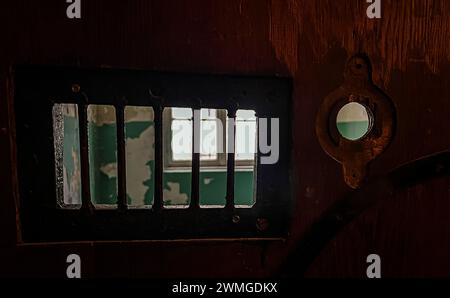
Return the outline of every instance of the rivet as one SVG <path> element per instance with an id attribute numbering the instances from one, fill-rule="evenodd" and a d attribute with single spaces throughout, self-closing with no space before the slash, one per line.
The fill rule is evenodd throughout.
<path id="1" fill-rule="evenodd" d="M 72 84 L 72 87 L 71 88 L 73 93 L 79 93 L 81 88 L 80 85 L 76 84 Z"/>
<path id="2" fill-rule="evenodd" d="M 236 224 L 240 222 L 240 216 L 238 215 L 234 215 L 232 218 L 232 222 Z"/>

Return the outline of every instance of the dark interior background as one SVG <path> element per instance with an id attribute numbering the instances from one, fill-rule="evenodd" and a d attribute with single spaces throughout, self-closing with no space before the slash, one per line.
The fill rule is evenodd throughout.
<path id="1" fill-rule="evenodd" d="M 435 152 L 450 149 L 450 2 L 446 0 L 383 0 L 382 18 L 371 20 L 366 17 L 366 0 L 222 0 L 218 1 L 196 0 L 140 0 L 128 1 L 108 0 L 82 1 L 82 20 L 67 19 L 65 12 L 68 3 L 58 0 L 24 1 L 3 1 L 0 7 L 0 187 L 0 276 L 65 276 L 67 254 L 78 253 L 82 260 L 82 276 L 171 277 L 234 277 L 265 276 L 273 272 L 303 233 L 331 204 L 353 192 L 343 181 L 341 166 L 324 153 L 315 135 L 316 113 L 323 98 L 342 83 L 345 63 L 354 53 L 366 53 L 372 61 L 374 82 L 393 100 L 397 110 L 397 130 L 391 146 L 371 164 L 370 176 L 381 175 L 404 163 Z M 19 226 L 16 202 L 18 196 L 13 104 L 14 84 L 10 69 L 16 64 L 37 64 L 94 67 L 110 67 L 187 72 L 289 76 L 293 78 L 293 187 L 296 206 L 290 237 L 285 241 L 167 241 L 120 243 L 83 243 L 16 245 Z M 396 193 L 360 216 L 335 236 L 310 266 L 306 276 L 365 277 L 367 255 L 374 253 L 381 255 L 383 276 L 450 276 L 450 182 L 448 178 L 439 178 Z"/>

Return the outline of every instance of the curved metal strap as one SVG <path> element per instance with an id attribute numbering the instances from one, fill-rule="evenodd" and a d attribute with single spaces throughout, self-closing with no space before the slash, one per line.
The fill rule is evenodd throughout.
<path id="1" fill-rule="evenodd" d="M 303 276 L 311 264 L 320 253 L 330 240 L 334 239 L 338 232 L 349 223 L 365 211 L 372 207 L 380 201 L 390 197 L 395 191 L 407 188 L 424 182 L 431 179 L 450 175 L 450 151 L 444 151 L 410 162 L 399 167 L 392 171 L 387 175 L 373 179 L 360 189 L 354 191 L 349 195 L 343 199 L 338 201 L 321 216 L 304 235 L 298 243 L 292 254 L 289 255 L 280 268 L 279 274 L 289 276 Z"/>

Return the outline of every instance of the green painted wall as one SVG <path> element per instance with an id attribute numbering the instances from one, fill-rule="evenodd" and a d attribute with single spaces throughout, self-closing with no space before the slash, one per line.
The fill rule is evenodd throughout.
<path id="1" fill-rule="evenodd" d="M 116 150 L 116 125 L 103 123 L 99 124 L 90 122 L 88 128 L 89 139 L 91 190 L 92 201 L 96 204 L 117 204 L 117 178 L 116 165 L 117 161 Z M 226 192 L 226 173 L 225 169 L 214 171 L 200 172 L 200 204 L 205 205 L 224 205 Z M 181 172 L 165 172 L 163 176 L 164 192 L 165 206 L 189 204 L 191 188 L 191 173 Z M 138 167 L 145 167 L 147 179 L 142 178 L 131 168 L 127 169 L 127 185 L 137 182 L 128 179 L 138 179 L 137 184 L 142 190 L 142 194 L 138 191 L 136 196 L 142 196 L 142 198 L 133 197 L 128 191 L 128 204 L 133 205 L 151 205 L 153 201 L 154 187 L 154 161 L 152 157 L 147 160 L 140 158 Z M 76 149 L 79 161 L 79 146 L 77 118 L 64 116 L 64 166 L 70 179 L 74 171 L 74 156 L 71 150 Z M 254 178 L 253 171 L 236 171 L 235 176 L 235 203 L 239 205 L 250 205 L 254 204 L 253 193 L 253 182 Z M 143 137 L 145 132 L 153 129 L 153 123 L 148 121 L 133 121 L 125 124 L 127 142 L 134 140 L 138 142 Z M 143 152 L 132 152 L 143 157 Z M 153 143 L 153 139 L 147 140 Z M 146 150 L 140 146 L 140 150 Z"/>
<path id="2" fill-rule="evenodd" d="M 350 122 L 337 122 L 337 127 L 342 136 L 346 137 L 346 138 L 351 140 L 355 140 L 360 138 L 367 132 L 369 123 L 368 121 L 354 121 Z"/>

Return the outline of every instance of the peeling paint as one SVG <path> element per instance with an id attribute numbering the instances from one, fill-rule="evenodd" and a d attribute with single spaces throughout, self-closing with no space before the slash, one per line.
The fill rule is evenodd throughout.
<path id="1" fill-rule="evenodd" d="M 71 104 L 55 104 L 53 108 L 54 134 L 56 177 L 56 187 L 59 198 L 59 202 L 69 205 L 74 205 L 81 204 L 81 178 L 79 152 L 79 137 L 77 105 Z"/>
<path id="2" fill-rule="evenodd" d="M 74 165 L 73 171 L 69 173 L 65 165 L 63 165 L 64 185 L 64 204 L 81 204 L 81 175 L 79 166 L 78 153 L 73 147 L 71 156 L 73 160 L 73 167 Z"/>
<path id="3" fill-rule="evenodd" d="M 117 163 L 110 163 L 105 165 L 104 165 L 100 167 L 100 171 L 108 176 L 109 179 L 117 177 Z"/>
<path id="4" fill-rule="evenodd" d="M 149 164 L 150 161 L 154 160 L 154 126 L 152 125 L 143 131 L 138 138 L 126 138 L 126 159 L 127 193 L 132 199 L 132 205 L 144 205 L 145 196 L 149 187 L 143 183 L 153 178 L 152 177 L 152 170 Z"/>
<path id="5" fill-rule="evenodd" d="M 180 193 L 180 183 L 174 182 L 167 182 L 167 186 L 171 189 L 164 189 L 163 192 L 164 201 L 166 202 L 170 202 L 171 205 L 187 205 L 188 203 L 188 195 L 184 193 Z"/>
<path id="6" fill-rule="evenodd" d="M 77 106 L 73 104 L 59 104 L 59 109 L 60 107 L 63 116 L 66 117 L 78 118 L 78 113 Z"/>
<path id="7" fill-rule="evenodd" d="M 153 110 L 149 107 L 138 107 L 126 106 L 125 111 L 126 153 L 126 176 L 128 204 L 135 207 L 140 207 L 152 204 L 154 193 L 154 137 Z M 89 132 L 91 196 L 93 204 L 110 205 L 115 205 L 117 201 L 117 162 L 116 133 L 115 112 L 111 106 L 100 106 L 92 105 L 89 109 L 90 117 Z M 65 118 L 64 139 L 65 152 L 64 167 L 61 171 L 65 178 L 65 183 L 63 191 L 66 203 L 74 204 L 81 201 L 81 183 L 79 172 L 79 145 L 77 125 L 78 121 L 76 109 L 64 111 Z M 191 191 L 191 173 L 179 172 L 164 172 L 163 177 L 164 188 L 163 193 L 165 205 L 188 205 Z M 203 205 L 225 205 L 226 172 L 222 171 L 208 173 L 201 177 L 200 200 Z M 241 205 L 249 205 L 253 200 L 253 172 L 237 172 L 236 177 L 236 201 Z M 80 192 L 78 197 L 74 194 Z"/>
<path id="8" fill-rule="evenodd" d="M 88 108 L 88 121 L 97 125 L 97 126 L 101 126 L 107 124 L 115 124 L 116 122 L 115 107 L 108 105 L 90 105 Z M 153 108 L 149 107 L 126 106 L 125 109 L 125 115 L 124 113 L 126 123 L 131 122 L 153 122 L 154 117 Z"/>
<path id="9" fill-rule="evenodd" d="M 125 109 L 125 121 L 126 123 L 131 122 L 149 122 L 149 121 L 153 122 L 154 120 L 154 115 L 153 108 L 151 107 L 144 107 L 130 106 L 126 106 Z"/>
<path id="10" fill-rule="evenodd" d="M 214 182 L 214 178 L 206 177 L 208 178 L 204 178 L 203 181 L 205 185 L 209 185 L 213 180 Z"/>
<path id="11" fill-rule="evenodd" d="M 116 122 L 115 108 L 113 106 L 107 105 L 89 105 L 87 111 L 88 121 L 98 126 L 101 126 L 107 124 L 115 124 Z"/>
<path id="12" fill-rule="evenodd" d="M 131 200 L 131 205 L 135 205 L 140 206 L 144 205 L 145 195 L 149 187 L 144 184 L 146 181 L 151 179 L 152 172 L 148 162 L 154 159 L 154 133 L 154 126 L 150 126 L 142 132 L 138 138 L 126 138 L 126 149 L 127 193 Z M 117 178 L 117 163 L 115 162 L 104 165 L 100 168 L 101 172 L 105 174 L 110 178 Z"/>

